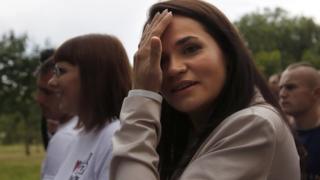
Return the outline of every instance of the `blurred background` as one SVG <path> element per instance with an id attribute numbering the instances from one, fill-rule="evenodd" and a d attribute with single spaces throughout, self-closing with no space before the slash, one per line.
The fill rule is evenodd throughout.
<path id="1" fill-rule="evenodd" d="M 72 37 L 89 33 L 104 33 L 116 35 L 124 44 L 131 61 L 140 38 L 142 27 L 146 18 L 147 9 L 158 0 L 137 0 L 133 1 L 117 0 L 57 0 L 53 1 L 47 0 L 1 0 L 0 13 L 0 180 L 20 180 L 39 179 L 40 167 L 44 154 L 40 133 L 40 126 L 41 114 L 34 100 L 35 86 L 35 79 L 33 72 L 39 63 L 39 54 L 41 50 L 49 48 L 56 48 L 64 41 Z M 309 0 L 300 1 L 296 0 L 270 0 L 266 1 L 246 0 L 210 0 L 209 2 L 217 6 L 234 24 L 239 30 L 251 51 L 258 66 L 267 78 L 272 74 L 281 72 L 289 63 L 300 61 L 307 61 L 320 69 L 320 13 L 319 8 L 320 2 Z"/>

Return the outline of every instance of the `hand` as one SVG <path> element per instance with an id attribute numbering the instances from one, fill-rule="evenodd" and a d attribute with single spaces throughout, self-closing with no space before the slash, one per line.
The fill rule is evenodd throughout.
<path id="1" fill-rule="evenodd" d="M 161 13 L 158 12 L 153 18 L 151 22 L 147 24 L 142 36 L 141 40 L 139 44 L 139 48 L 134 57 L 133 80 L 133 89 L 143 89 L 156 92 L 160 91 L 162 80 L 162 71 L 160 65 L 162 50 L 162 46 L 160 38 L 163 33 L 170 23 L 172 19 L 172 13 L 166 9 Z"/>

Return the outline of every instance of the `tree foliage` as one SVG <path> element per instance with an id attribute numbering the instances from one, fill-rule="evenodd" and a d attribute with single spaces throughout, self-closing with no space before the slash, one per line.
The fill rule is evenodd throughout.
<path id="1" fill-rule="evenodd" d="M 12 31 L 3 35 L 0 40 L 0 118 L 0 130 L 3 143 L 14 143 L 23 141 L 28 144 L 37 137 L 37 134 L 39 127 L 38 111 L 34 101 L 33 95 L 35 91 L 35 80 L 32 73 L 37 65 L 37 52 L 35 49 L 33 52 L 27 53 L 27 35 L 16 36 Z"/>
<path id="2" fill-rule="evenodd" d="M 320 67 L 320 61 L 319 57 L 320 49 L 320 27 L 312 18 L 301 16 L 297 16 L 293 17 L 289 16 L 288 12 L 280 8 L 276 8 L 273 10 L 266 8 L 262 11 L 255 12 L 244 15 L 240 20 L 235 22 L 235 24 L 243 36 L 255 59 L 259 67 L 268 75 L 278 72 L 291 63 L 301 61 L 307 61 L 313 64 L 317 67 Z"/>

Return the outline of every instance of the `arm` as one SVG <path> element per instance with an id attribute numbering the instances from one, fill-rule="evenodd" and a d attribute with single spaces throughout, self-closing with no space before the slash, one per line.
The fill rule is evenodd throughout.
<path id="1" fill-rule="evenodd" d="M 160 121 L 161 101 L 157 100 L 160 98 L 153 98 L 149 94 L 154 94 L 156 96 L 160 89 L 162 81 L 162 73 L 160 65 L 162 47 L 160 38 L 172 19 L 172 14 L 166 10 L 161 13 L 157 13 L 149 24 L 145 27 L 139 46 L 139 48 L 134 57 L 133 84 L 133 89 L 147 90 L 146 96 L 135 95 L 131 97 L 127 97 L 124 101 L 120 115 L 121 124 L 121 128 L 115 135 L 113 139 L 113 159 L 111 160 L 110 175 L 110 180 L 122 180 L 135 179 L 139 180 L 143 179 L 148 180 L 154 180 L 159 179 L 159 174 L 157 168 L 159 159 L 156 151 L 156 147 L 160 138 Z"/>
<path id="2" fill-rule="evenodd" d="M 154 180 L 159 179 L 159 176 L 157 168 L 158 164 L 158 155 L 156 151 L 156 147 L 158 144 L 160 136 L 160 122 L 161 98 L 154 98 L 138 96 L 129 96 L 124 101 L 121 113 L 121 126 L 120 130 L 116 132 L 113 138 L 113 156 L 110 169 L 110 180 L 124 180 L 133 179 L 141 180 L 139 179 Z M 155 97 L 160 95 L 153 93 Z"/>

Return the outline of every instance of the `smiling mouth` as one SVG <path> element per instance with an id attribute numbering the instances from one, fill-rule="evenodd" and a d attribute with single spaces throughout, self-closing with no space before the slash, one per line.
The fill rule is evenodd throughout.
<path id="1" fill-rule="evenodd" d="M 280 101 L 280 105 L 284 105 L 283 106 L 290 104 L 289 102 L 285 101 L 281 102 Z"/>
<path id="2" fill-rule="evenodd" d="M 179 85 L 176 85 L 173 89 L 172 87 L 171 93 L 177 93 L 187 89 L 196 84 L 198 83 L 194 81 L 185 81 L 183 82 L 177 84 Z"/>

